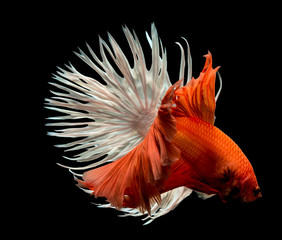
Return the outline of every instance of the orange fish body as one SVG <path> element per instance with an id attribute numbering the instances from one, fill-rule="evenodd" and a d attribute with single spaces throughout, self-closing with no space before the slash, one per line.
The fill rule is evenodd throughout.
<path id="1" fill-rule="evenodd" d="M 257 180 L 252 167 L 250 163 L 244 154 L 235 142 L 219 129 L 211 124 L 200 119 L 196 118 L 181 117 L 176 119 L 177 132 L 174 138 L 173 142 L 181 151 L 181 158 L 172 165 L 172 174 L 165 184 L 166 187 L 165 191 L 184 185 L 197 191 L 209 194 L 219 194 L 224 201 L 229 197 L 239 197 L 246 202 L 255 200 L 253 193 L 244 192 L 243 186 L 254 190 L 258 188 Z"/>
<path id="2" fill-rule="evenodd" d="M 181 156 L 182 168 L 186 169 L 186 173 L 178 178 L 185 176 L 187 182 L 186 186 L 192 189 L 209 194 L 219 194 L 223 201 L 232 198 L 239 198 L 245 202 L 252 201 L 261 196 L 256 177 L 253 169 L 247 158 L 236 143 L 218 128 L 214 126 L 215 112 L 215 76 L 219 67 L 212 69 L 212 57 L 209 52 L 206 56 L 206 63 L 200 75 L 197 79 L 192 78 L 190 82 L 185 86 L 175 91 L 174 103 L 176 106 L 171 110 L 176 119 L 177 132 L 173 141 L 181 152 Z M 176 173 L 182 169 L 177 166 L 172 175 L 179 175 Z"/>

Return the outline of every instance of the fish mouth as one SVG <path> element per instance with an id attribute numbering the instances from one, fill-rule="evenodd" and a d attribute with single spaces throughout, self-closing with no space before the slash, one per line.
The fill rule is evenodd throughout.
<path id="1" fill-rule="evenodd" d="M 262 198 L 262 193 L 260 192 L 257 197 L 258 198 Z"/>
<path id="2" fill-rule="evenodd" d="M 242 203 L 250 203 L 255 201 L 261 198 L 262 198 L 262 194 L 260 193 L 255 197 L 250 198 L 246 197 L 243 197 L 241 200 Z"/>

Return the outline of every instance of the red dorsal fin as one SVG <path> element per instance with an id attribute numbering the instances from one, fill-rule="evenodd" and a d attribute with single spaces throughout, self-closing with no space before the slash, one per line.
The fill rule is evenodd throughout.
<path id="1" fill-rule="evenodd" d="M 212 124 L 214 123 L 215 103 L 215 83 L 216 73 L 219 67 L 212 69 L 212 56 L 210 52 L 205 56 L 206 60 L 204 67 L 200 75 L 197 79 L 192 78 L 186 85 L 175 92 L 176 97 L 175 100 L 176 107 L 173 110 L 173 115 L 181 117 L 196 117 L 208 122 Z"/>
<path id="2" fill-rule="evenodd" d="M 180 152 L 171 142 L 177 131 L 174 116 L 171 114 L 172 102 L 175 90 L 179 88 L 181 80 L 169 88 L 158 111 L 158 115 L 144 140 L 130 152 L 119 160 L 104 166 L 88 171 L 83 174 L 84 181 L 79 183 L 81 186 L 86 187 L 94 191 L 93 194 L 97 197 L 106 197 L 110 204 L 119 209 L 125 206 L 130 207 L 139 208 L 143 213 L 146 209 L 150 213 L 151 203 L 156 202 L 160 203 L 161 199 L 159 190 L 165 179 L 167 179 L 170 173 L 170 165 L 179 158 Z"/>

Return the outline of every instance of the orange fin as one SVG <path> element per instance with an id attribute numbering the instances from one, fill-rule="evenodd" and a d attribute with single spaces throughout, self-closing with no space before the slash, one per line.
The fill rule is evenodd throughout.
<path id="1" fill-rule="evenodd" d="M 196 172 L 194 172 L 193 168 L 184 158 L 180 157 L 178 161 L 174 162 L 171 167 L 171 174 L 168 179 L 166 179 L 164 183 L 164 187 L 162 189 L 162 193 L 179 187 L 184 186 L 196 191 L 199 191 L 206 194 L 214 194 L 218 193 L 218 191 L 212 187 L 207 184 Z"/>
<path id="2" fill-rule="evenodd" d="M 179 158 L 181 152 L 171 142 L 177 131 L 174 116 L 171 114 L 172 102 L 175 90 L 179 88 L 181 80 L 169 88 L 158 111 L 158 115 L 144 140 L 128 154 L 116 161 L 104 166 L 88 171 L 83 174 L 84 181 L 80 182 L 80 186 L 91 189 L 96 197 L 106 197 L 113 207 L 119 209 L 125 206 L 136 208 L 143 212 L 146 210 L 150 213 L 151 204 L 154 202 L 160 203 L 161 199 L 159 190 L 165 179 L 169 178 L 171 164 Z"/>
<path id="3" fill-rule="evenodd" d="M 172 190 L 179 187 L 184 186 L 186 185 L 190 178 L 189 176 L 191 175 L 191 166 L 180 156 L 179 160 L 178 160 L 172 164 L 171 169 L 171 174 L 168 179 L 165 180 L 163 188 L 161 190 L 162 193 L 165 192 Z"/>
<path id="4" fill-rule="evenodd" d="M 214 115 L 215 111 L 215 83 L 216 73 L 219 67 L 212 69 L 212 56 L 210 52 L 205 56 L 206 60 L 204 67 L 200 75 L 197 79 L 192 78 L 186 85 L 175 92 L 176 97 L 175 100 L 176 107 L 173 108 L 173 115 L 180 117 L 196 117 L 213 124 L 215 119 Z"/>

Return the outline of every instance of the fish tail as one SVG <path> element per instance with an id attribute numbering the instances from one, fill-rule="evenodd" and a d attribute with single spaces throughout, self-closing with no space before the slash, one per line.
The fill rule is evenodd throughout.
<path id="1" fill-rule="evenodd" d="M 138 208 L 142 212 L 146 211 L 150 214 L 152 203 L 161 204 L 161 199 L 160 190 L 163 186 L 164 180 L 168 178 L 171 164 L 179 158 L 180 154 L 179 150 L 171 142 L 176 132 L 176 127 L 175 120 L 171 113 L 172 101 L 174 95 L 174 91 L 180 87 L 181 80 L 174 85 L 169 88 L 158 111 L 158 115 L 144 140 L 135 148 L 123 157 L 116 161 L 101 167 L 88 171 L 83 174 L 83 180 L 80 184 L 80 186 L 93 190 L 93 194 L 97 197 L 106 197 L 113 207 L 120 209 L 124 207 Z"/>
<path id="2" fill-rule="evenodd" d="M 99 37 L 100 57 L 87 45 L 88 55 L 80 49 L 75 54 L 95 72 L 100 79 L 95 79 L 81 73 L 72 65 L 66 65 L 67 70 L 60 68 L 53 77 L 55 81 L 50 83 L 57 90 L 51 92 L 55 95 L 46 99 L 46 108 L 59 112 L 61 116 L 49 117 L 47 126 L 59 128 L 49 132 L 48 135 L 66 138 L 71 142 L 55 146 L 63 148 L 70 153 L 73 151 L 79 154 L 70 157 L 70 155 L 66 158 L 73 161 L 88 163 L 87 165 L 75 167 L 63 166 L 73 170 L 88 170 L 119 159 L 129 152 L 141 142 L 147 134 L 157 115 L 161 101 L 166 92 L 171 85 L 167 71 L 167 61 L 166 52 L 159 39 L 156 27 L 152 23 L 151 28 L 151 38 L 147 33 L 147 39 L 152 51 L 151 65 L 148 70 L 144 52 L 137 36 L 126 27 L 122 27 L 131 51 L 132 64 L 112 35 L 108 34 L 109 44 Z"/>

